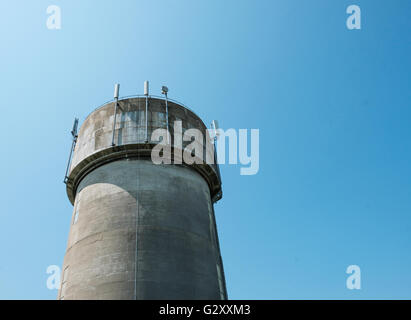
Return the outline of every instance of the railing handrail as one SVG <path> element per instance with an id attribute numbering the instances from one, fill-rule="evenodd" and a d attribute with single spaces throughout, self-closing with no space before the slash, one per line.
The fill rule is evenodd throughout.
<path id="1" fill-rule="evenodd" d="M 144 98 L 148 97 L 149 98 L 153 98 L 165 101 L 166 100 L 163 96 L 151 95 L 145 96 L 147 95 L 138 94 L 136 95 L 131 95 L 119 97 L 118 101 L 127 100 L 127 99 L 136 98 Z M 201 119 L 193 110 L 184 104 L 174 99 L 168 98 L 167 99 L 168 101 L 179 105 L 185 108 L 191 112 L 195 115 L 200 119 Z M 110 103 L 116 102 L 115 101 L 115 99 L 110 99 L 112 100 L 107 101 L 96 108 L 84 118 L 84 121 L 93 113 L 103 107 Z"/>

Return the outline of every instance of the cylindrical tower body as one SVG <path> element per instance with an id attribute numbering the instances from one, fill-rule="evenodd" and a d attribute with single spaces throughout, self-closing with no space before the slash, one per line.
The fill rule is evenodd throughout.
<path id="1" fill-rule="evenodd" d="M 114 118 L 115 102 L 106 104 L 89 115 L 80 129 L 67 181 L 67 193 L 74 207 L 66 254 L 64 259 L 59 299 L 227 299 L 225 281 L 217 234 L 213 205 L 221 196 L 221 182 L 216 164 L 154 164 L 151 158 L 151 151 L 157 142 L 150 140 L 154 129 L 166 127 L 165 100 L 149 97 L 138 97 L 118 101 L 117 116 Z M 198 129 L 207 137 L 206 127 L 195 114 L 180 104 L 168 101 L 168 112 L 171 135 L 174 121 L 182 121 L 182 131 L 192 128 Z M 116 117 L 115 130 L 115 146 L 112 145 L 113 122 Z M 210 141 L 204 138 L 203 151 L 211 152 L 206 148 Z M 146 122 L 146 100 L 148 98 L 148 117 Z"/>

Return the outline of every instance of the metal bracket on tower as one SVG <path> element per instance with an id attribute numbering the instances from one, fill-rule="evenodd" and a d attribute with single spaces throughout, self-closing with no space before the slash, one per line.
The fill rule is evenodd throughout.
<path id="1" fill-rule="evenodd" d="M 112 134 L 112 146 L 115 146 L 114 140 L 115 136 L 115 129 L 117 113 L 118 105 L 119 94 L 120 84 L 115 84 L 114 96 L 115 102 L 115 107 L 114 116 Z"/>
<path id="2" fill-rule="evenodd" d="M 214 144 L 214 162 L 216 166 L 217 174 L 220 184 L 221 186 L 222 184 L 221 175 L 218 161 L 217 152 L 217 141 L 219 137 L 220 133 L 219 132 L 219 128 L 217 120 L 213 120 L 211 125 L 213 129 L 214 133 L 214 138 L 213 136 Z M 215 202 L 219 200 L 221 198 L 222 194 L 221 190 L 220 193 L 216 196 L 217 200 Z"/>
<path id="3" fill-rule="evenodd" d="M 67 183 L 68 179 L 68 172 L 70 167 L 72 156 L 77 140 L 78 136 L 77 132 L 78 126 L 78 118 L 75 118 L 72 131 L 71 132 L 73 139 L 69 157 L 66 170 L 65 177 L 63 182 L 66 183 Z"/>
<path id="4" fill-rule="evenodd" d="M 166 95 L 165 96 L 166 115 L 166 120 L 167 138 L 167 144 L 172 143 L 170 142 L 169 133 L 169 125 L 168 108 L 168 95 L 167 97 L 168 91 L 168 87 L 164 86 L 162 86 L 162 94 Z"/>

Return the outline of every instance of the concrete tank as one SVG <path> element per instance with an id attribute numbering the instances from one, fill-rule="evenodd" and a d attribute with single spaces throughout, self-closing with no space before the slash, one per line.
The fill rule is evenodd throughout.
<path id="1" fill-rule="evenodd" d="M 165 99 L 148 97 L 147 135 L 146 130 L 146 97 L 119 100 L 113 147 L 112 140 L 115 103 L 109 103 L 99 108 L 89 115 L 80 128 L 66 185 L 68 197 L 74 206 L 67 248 L 62 269 L 61 285 L 58 295 L 58 299 L 227 299 L 223 267 L 220 252 L 213 205 L 221 196 L 221 183 L 217 166 L 213 164 L 154 164 L 151 159 L 151 150 L 158 142 L 150 140 L 153 130 L 166 127 L 166 116 Z M 199 117 L 179 103 L 168 101 L 168 114 L 171 136 L 174 120 L 182 121 L 182 132 L 190 128 L 200 129 L 206 137 L 206 127 Z M 209 141 L 205 140 L 204 149 Z"/>

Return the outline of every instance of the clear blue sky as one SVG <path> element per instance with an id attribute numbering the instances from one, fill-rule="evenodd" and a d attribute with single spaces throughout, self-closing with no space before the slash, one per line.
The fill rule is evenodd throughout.
<path id="1" fill-rule="evenodd" d="M 240 176 L 240 165 L 221 166 L 225 197 L 215 206 L 229 297 L 233 299 L 350 299 L 411 298 L 411 89 L 411 1 L 340 0 L 214 1 L 152 1 L 9 0 L 0 2 L 0 72 L 2 155 L 0 159 L 0 217 L 0 299 L 55 299 L 58 292 L 46 289 L 46 266 L 63 263 L 72 210 L 62 182 L 71 141 L 69 132 L 75 115 L 82 120 L 96 107 L 112 97 L 114 82 L 120 82 L 122 95 L 142 93 L 143 80 L 151 80 L 152 94 L 158 94 L 163 83 L 170 87 L 169 96 L 189 105 L 207 124 L 217 118 L 222 128 L 260 128 L 260 172 L 254 176 Z M 362 8 L 362 29 L 350 31 L 346 28 L 346 7 L 355 3 Z M 362 290 L 347 290 L 345 269 L 352 264 L 360 265 L 362 273 Z M 62 9 L 62 30 L 46 29 L 46 8 L 54 3 Z"/>

